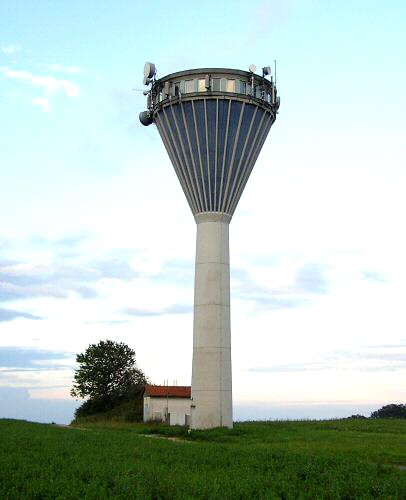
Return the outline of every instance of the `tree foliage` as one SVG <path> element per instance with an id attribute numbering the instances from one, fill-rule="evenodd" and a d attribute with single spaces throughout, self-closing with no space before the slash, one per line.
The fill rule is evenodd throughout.
<path id="1" fill-rule="evenodd" d="M 83 417 L 93 417 L 98 416 L 103 420 L 116 419 L 133 422 L 142 421 L 143 415 L 143 387 L 140 386 L 133 389 L 124 394 L 117 396 L 107 396 L 102 398 L 85 400 L 75 411 L 75 419 Z"/>
<path id="2" fill-rule="evenodd" d="M 98 402 L 122 398 L 127 394 L 143 386 L 147 383 L 147 379 L 143 372 L 136 366 L 135 353 L 132 349 L 122 342 L 118 343 L 110 340 L 106 340 L 98 343 L 89 345 L 85 352 L 77 355 L 76 360 L 80 367 L 75 372 L 73 386 L 71 390 L 71 396 L 78 398 L 88 398 L 96 407 Z"/>
<path id="3" fill-rule="evenodd" d="M 384 406 L 371 414 L 371 418 L 377 419 L 380 418 L 406 418 L 406 404 L 390 404 L 385 406 Z"/>

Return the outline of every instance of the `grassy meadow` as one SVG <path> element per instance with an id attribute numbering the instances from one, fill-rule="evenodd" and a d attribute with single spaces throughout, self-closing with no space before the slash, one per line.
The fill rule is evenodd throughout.
<path id="1" fill-rule="evenodd" d="M 194 498 L 215 499 L 288 499 L 293 498 L 324 499 L 363 499 L 369 498 L 406 499 L 406 420 L 349 420 L 256 422 L 238 423 L 233 430 L 221 429 L 188 432 L 185 428 L 118 422 L 86 422 L 69 427 L 12 420 L 0 420 L 0 499 L 44 499 L 48 498 L 69 499 L 135 498 L 160 499 Z"/>

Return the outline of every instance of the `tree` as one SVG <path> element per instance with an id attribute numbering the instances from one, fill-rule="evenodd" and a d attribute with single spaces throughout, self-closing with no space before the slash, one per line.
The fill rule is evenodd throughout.
<path id="1" fill-rule="evenodd" d="M 141 370 L 136 366 L 135 353 L 132 349 L 122 342 L 118 343 L 110 340 L 106 340 L 98 343 L 89 345 L 85 352 L 76 356 L 76 362 L 79 363 L 79 367 L 75 372 L 73 386 L 71 390 L 71 396 L 78 398 L 87 398 L 93 402 L 119 399 L 128 394 L 144 387 L 147 382 L 147 378 Z"/>
<path id="2" fill-rule="evenodd" d="M 381 418 L 406 418 L 406 404 L 389 404 L 372 413 L 370 418 L 376 419 Z"/>

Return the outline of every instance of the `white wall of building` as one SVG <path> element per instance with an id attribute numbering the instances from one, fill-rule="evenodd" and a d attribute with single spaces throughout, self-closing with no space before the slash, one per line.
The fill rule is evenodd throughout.
<path id="1" fill-rule="evenodd" d="M 168 412 L 170 415 L 170 425 L 186 425 L 186 414 L 190 419 L 191 405 L 191 401 L 189 398 L 167 397 L 156 397 L 144 396 L 144 407 L 143 418 L 144 422 L 152 420 L 166 421 Z"/>

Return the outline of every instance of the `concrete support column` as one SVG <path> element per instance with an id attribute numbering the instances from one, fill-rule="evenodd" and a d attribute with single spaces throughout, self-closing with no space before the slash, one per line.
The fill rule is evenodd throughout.
<path id="1" fill-rule="evenodd" d="M 232 409 L 231 334 L 230 327 L 230 277 L 229 254 L 229 225 L 231 218 L 227 213 L 206 212 L 195 215 L 197 226 L 194 309 L 193 348 L 191 428 L 198 429 L 217 427 L 233 427 Z"/>

